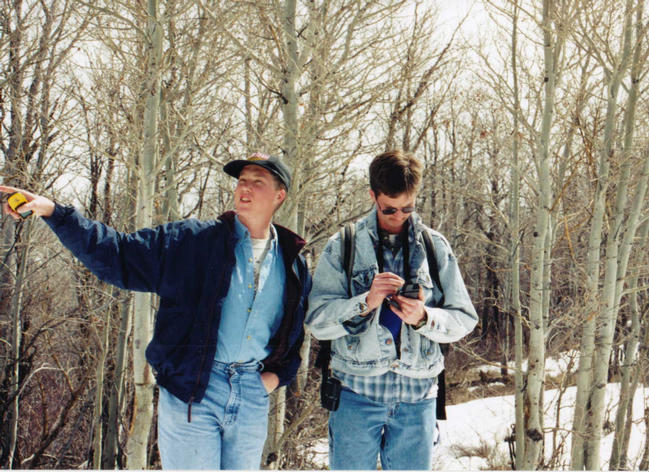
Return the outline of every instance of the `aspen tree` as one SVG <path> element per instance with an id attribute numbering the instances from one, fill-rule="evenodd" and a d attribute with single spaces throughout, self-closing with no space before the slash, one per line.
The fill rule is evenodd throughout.
<path id="1" fill-rule="evenodd" d="M 599 299 L 600 250 L 607 194 L 610 183 L 611 156 L 614 152 L 615 128 L 618 95 L 621 83 L 630 61 L 632 49 L 632 34 L 633 0 L 627 0 L 625 4 L 623 38 L 614 66 L 606 70 L 607 106 L 603 140 L 600 148 L 593 213 L 590 229 L 586 274 L 588 282 L 587 293 L 586 317 L 580 343 L 580 358 L 577 379 L 577 394 L 573 422 L 573 430 L 571 454 L 571 467 L 576 470 L 585 468 L 592 469 L 599 469 L 599 445 L 601 438 L 603 411 L 598 412 L 591 403 L 594 394 L 598 403 L 597 407 L 601 408 L 606 383 L 596 383 L 597 379 L 601 382 L 602 368 L 597 364 L 604 364 L 603 369 L 608 370 L 608 354 L 610 354 L 610 341 L 597 335 L 597 325 L 601 322 L 610 323 L 613 309 L 612 300 L 604 295 L 605 304 L 600 304 Z M 617 243 L 608 241 L 604 287 L 609 293 L 615 289 L 615 275 L 617 271 L 617 255 L 611 252 L 617 251 Z M 609 312 L 605 317 L 608 321 L 599 321 L 600 313 Z M 590 41 L 590 32 L 584 35 L 585 41 Z"/>
<path id="2" fill-rule="evenodd" d="M 645 206 L 645 198 L 649 176 L 649 148 L 644 139 L 635 146 L 636 111 L 640 90 L 640 79 L 646 72 L 643 68 L 649 50 L 646 46 L 646 28 L 643 23 L 644 1 L 640 0 L 636 8 L 634 53 L 631 65 L 631 82 L 624 119 L 623 163 L 616 196 L 615 235 L 623 233 L 622 239 L 608 236 L 612 244 L 619 245 L 615 278 L 615 290 L 611 297 L 614 301 L 615 313 L 610 314 L 616 319 L 620 308 L 620 303 L 623 293 L 632 248 L 636 246 L 635 237 L 640 225 L 641 212 Z M 631 333 L 625 347 L 622 371 L 620 398 L 616 413 L 615 434 L 610 458 L 609 469 L 625 468 L 630 426 L 633 419 L 629 412 L 638 379 L 638 373 L 635 368 L 640 335 L 640 322 L 637 304 L 637 275 L 630 280 L 630 292 L 632 314 Z M 632 165 L 635 161 L 635 153 L 639 153 L 642 166 L 629 215 L 625 219 L 627 196 L 630 191 L 629 185 Z M 608 335 L 612 342 L 613 333 L 609 331 Z"/>
<path id="3" fill-rule="evenodd" d="M 520 105 L 518 71 L 517 59 L 518 55 L 518 28 L 519 8 L 517 0 L 512 0 L 511 64 L 514 102 L 512 111 L 513 121 L 511 169 L 510 238 L 511 268 L 510 279 L 510 304 L 514 320 L 515 354 L 515 419 L 516 469 L 520 471 L 523 467 L 523 459 L 525 455 L 525 432 L 523 368 L 523 335 L 522 314 L 520 298 L 520 206 L 519 197 L 520 193 L 519 160 L 520 134 L 519 127 Z"/>
<path id="4" fill-rule="evenodd" d="M 542 394 L 544 387 L 545 365 L 545 349 L 544 294 L 547 283 L 545 279 L 548 251 L 547 245 L 552 203 L 552 193 L 550 169 L 550 133 L 553 122 L 556 88 L 560 71 L 558 69 L 565 40 L 565 33 L 559 25 L 556 14 L 563 9 L 552 0 L 543 0 L 542 28 L 544 51 L 544 98 L 541 127 L 535 145 L 535 162 L 539 187 L 534 234 L 534 245 L 532 257 L 529 316 L 530 334 L 527 379 L 525 394 L 526 423 L 525 428 L 525 450 L 524 457 L 520 465 L 524 469 L 536 469 L 541 456 L 543 437 L 542 423 L 543 413 Z"/>

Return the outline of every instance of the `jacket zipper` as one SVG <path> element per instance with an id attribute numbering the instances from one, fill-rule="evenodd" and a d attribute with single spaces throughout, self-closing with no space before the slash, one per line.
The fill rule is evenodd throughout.
<path id="1" fill-rule="evenodd" d="M 205 364 L 206 353 L 207 347 L 205 346 L 202 354 L 197 375 L 195 386 L 189 400 L 187 420 L 189 424 L 191 421 L 191 409 L 193 401 L 195 398 L 195 394 L 200 384 L 201 375 Z M 211 304 L 211 310 L 209 319 L 208 324 L 207 335 L 210 336 L 211 331 L 213 322 L 215 305 L 218 297 L 218 292 Z M 223 272 L 221 272 L 220 278 L 216 286 L 219 287 L 223 279 Z"/>

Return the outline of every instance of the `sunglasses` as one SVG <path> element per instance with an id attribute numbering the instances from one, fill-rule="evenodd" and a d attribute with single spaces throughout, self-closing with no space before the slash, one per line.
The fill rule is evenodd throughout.
<path id="1" fill-rule="evenodd" d="M 416 208 L 413 206 L 409 206 L 403 207 L 399 209 L 399 208 L 392 207 L 382 208 L 377 199 L 376 201 L 377 205 L 382 214 L 387 215 L 392 215 L 396 213 L 397 211 L 401 211 L 404 214 L 409 214 L 415 211 Z"/>

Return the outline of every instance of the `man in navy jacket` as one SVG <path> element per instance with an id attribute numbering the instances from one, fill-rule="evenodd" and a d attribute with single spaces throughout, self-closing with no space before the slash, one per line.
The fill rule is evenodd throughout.
<path id="1" fill-rule="evenodd" d="M 21 191 L 29 202 L 20 207 L 21 214 L 29 210 L 42 217 L 66 247 L 100 279 L 125 289 L 154 292 L 161 297 L 153 337 L 147 348 L 147 360 L 153 368 L 160 391 L 158 410 L 158 443 L 164 469 L 258 469 L 266 434 L 269 392 L 293 380 L 300 363 L 299 350 L 304 337 L 303 323 L 311 282 L 304 258 L 299 253 L 306 241 L 287 229 L 272 223 L 272 217 L 283 202 L 290 185 L 290 171 L 278 158 L 257 153 L 244 160 L 235 160 L 224 166 L 224 171 L 237 179 L 234 200 L 235 211 L 226 212 L 215 221 L 184 220 L 127 234 L 86 218 L 73 208 L 62 206 L 44 197 L 11 187 L 0 186 L 0 192 L 9 193 Z M 4 203 L 4 211 L 15 218 L 21 217 Z"/>

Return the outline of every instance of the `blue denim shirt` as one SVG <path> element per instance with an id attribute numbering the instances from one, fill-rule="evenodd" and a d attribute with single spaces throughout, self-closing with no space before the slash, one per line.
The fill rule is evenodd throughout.
<path id="1" fill-rule="evenodd" d="M 255 291 L 253 256 L 250 234 L 247 228 L 235 217 L 235 235 L 238 241 L 235 246 L 235 265 L 232 272 L 229 291 L 223 301 L 222 315 L 218 333 L 215 360 L 226 363 L 236 362 L 241 363 L 265 359 L 270 353 L 269 341 L 278 329 L 284 312 L 283 291 L 286 276 L 283 259 L 275 230 L 271 224 L 271 241 L 269 249 L 259 269 L 258 289 Z"/>
<path id="2" fill-rule="evenodd" d="M 368 316 L 361 317 L 365 300 L 378 269 L 374 245 L 378 238 L 375 208 L 370 214 L 356 223 L 356 249 L 352 274 L 352 298 L 348 296 L 346 274 L 342 266 L 340 236 L 338 232 L 330 238 L 321 255 L 314 276 L 305 323 L 317 339 L 332 340 L 332 356 L 330 365 L 333 370 L 355 375 L 381 375 L 389 370 L 408 377 L 425 378 L 437 376 L 444 368 L 443 357 L 438 343 L 455 342 L 471 332 L 478 322 L 478 318 L 465 286 L 454 254 L 445 238 L 439 233 L 426 227 L 416 213 L 411 216 L 409 234 L 411 279 L 424 287 L 427 322 L 419 330 L 404 324 L 400 334 L 401 352 L 398 358 L 390 332 L 379 323 L 378 309 Z M 422 231 L 429 231 L 432 237 L 444 294 L 444 306 L 435 307 L 442 294 L 430 277 L 424 244 L 421 235 Z"/>

